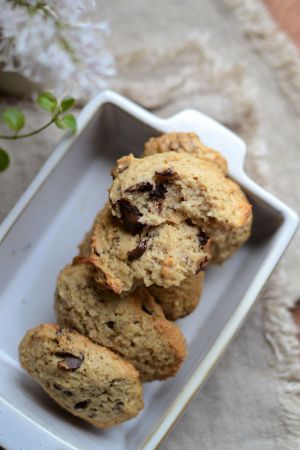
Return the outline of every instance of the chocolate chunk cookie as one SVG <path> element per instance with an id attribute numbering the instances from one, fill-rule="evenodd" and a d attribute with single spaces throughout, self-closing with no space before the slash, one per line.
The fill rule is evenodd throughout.
<path id="1" fill-rule="evenodd" d="M 99 428 L 108 428 L 121 423 L 136 416 L 143 407 L 142 388 L 138 373 L 131 364 L 107 349 L 94 343 L 87 338 L 70 329 L 62 329 L 58 326 L 53 324 L 43 324 L 27 332 L 19 347 L 19 354 L 22 367 L 37 380 L 44 390 L 61 406 L 72 414 L 81 418 Z"/>
<path id="2" fill-rule="evenodd" d="M 225 174 L 227 173 L 227 162 L 219 152 L 204 145 L 203 143 L 195 133 L 191 132 L 176 132 L 164 134 L 158 137 L 151 138 L 145 143 L 143 156 L 147 156 L 159 153 L 163 153 L 172 151 L 179 153 L 183 152 L 192 154 L 200 158 L 202 158 L 212 163 L 217 167 Z"/>
<path id="3" fill-rule="evenodd" d="M 252 215 L 251 206 L 239 186 L 233 181 L 228 178 L 210 162 L 187 153 L 166 152 L 156 154 L 140 159 L 134 157 L 130 155 L 119 160 L 117 167 L 114 171 L 115 178 L 110 189 L 109 196 L 112 214 L 120 219 L 128 230 L 133 234 L 151 227 L 166 224 L 179 224 L 187 220 L 201 227 L 203 232 L 214 242 L 212 257 L 215 262 L 222 262 L 227 251 L 222 248 L 226 244 L 232 254 L 249 236 L 252 222 Z M 132 188 L 142 184 L 151 184 L 152 191 L 142 192 Z M 119 163 L 124 170 L 118 172 Z"/>
<path id="4" fill-rule="evenodd" d="M 95 342 L 108 348 L 121 355 L 139 370 L 142 381 L 151 381 L 157 379 L 163 379 L 175 375 L 184 359 L 186 351 L 184 338 L 179 328 L 173 323 L 166 320 L 160 306 L 156 304 L 153 298 L 146 288 L 140 288 L 124 297 L 120 297 L 108 291 L 100 290 L 94 280 L 94 268 L 82 259 L 77 259 L 73 265 L 68 266 L 60 273 L 57 283 L 55 306 L 58 323 L 62 326 L 74 328 L 81 333 L 87 336 Z"/>
<path id="5" fill-rule="evenodd" d="M 148 289 L 156 301 L 161 307 L 166 318 L 170 320 L 176 320 L 189 314 L 196 308 L 199 303 L 201 295 L 205 272 L 201 271 L 198 275 L 188 277 L 177 287 L 164 288 L 159 286 L 153 285 L 147 288 L 140 288 L 142 292 Z M 79 247 L 80 252 L 80 256 L 88 258 L 90 251 L 90 241 L 92 232 L 89 230 Z M 200 237 L 203 241 L 203 236 Z"/>
<path id="6" fill-rule="evenodd" d="M 172 320 L 176 320 L 186 316 L 193 312 L 198 305 L 200 301 L 204 278 L 204 272 L 202 272 L 197 275 L 188 277 L 177 287 L 172 287 L 165 289 L 155 285 L 148 287 L 149 291 L 153 296 L 155 300 L 161 307 L 167 319 Z"/>
<path id="7" fill-rule="evenodd" d="M 107 204 L 96 218 L 90 240 L 90 254 L 88 259 L 96 269 L 95 278 L 99 286 L 111 290 L 117 294 L 123 294 L 142 284 L 148 286 L 155 284 L 164 287 L 178 286 L 187 276 L 195 274 L 205 269 L 210 259 L 209 241 L 204 241 L 199 238 L 202 232 L 201 228 L 185 221 L 178 223 L 165 223 L 156 227 L 141 227 L 138 233 L 135 229 L 139 227 L 137 218 L 131 210 L 125 221 L 130 223 L 130 227 L 111 215 L 110 209 Z"/>

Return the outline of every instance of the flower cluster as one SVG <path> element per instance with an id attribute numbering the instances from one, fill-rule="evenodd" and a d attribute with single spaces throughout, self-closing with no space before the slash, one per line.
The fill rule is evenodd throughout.
<path id="1" fill-rule="evenodd" d="M 63 95 L 67 92 L 71 92 L 77 98 L 85 99 L 106 86 L 108 78 L 114 74 L 114 63 L 113 58 L 105 45 L 109 27 L 107 22 L 93 23 L 84 19 L 88 9 L 91 10 L 94 6 L 94 1 L 68 0 L 49 0 L 45 1 L 33 0 L 0 0 L 0 62 L 4 63 L 4 71 L 16 71 L 33 81 L 40 83 L 45 87 L 54 90 L 56 94 Z"/>

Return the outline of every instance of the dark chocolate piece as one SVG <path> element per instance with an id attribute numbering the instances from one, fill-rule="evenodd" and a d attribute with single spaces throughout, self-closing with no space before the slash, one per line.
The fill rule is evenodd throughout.
<path id="1" fill-rule="evenodd" d="M 137 259 L 141 257 L 143 255 L 147 248 L 148 239 L 146 240 L 140 240 L 140 241 L 137 246 L 137 247 L 127 253 L 128 261 L 132 261 Z"/>
<path id="2" fill-rule="evenodd" d="M 209 237 L 205 234 L 205 232 L 201 230 L 198 235 L 199 242 L 200 246 L 205 246 L 208 241 Z"/>
<path id="3" fill-rule="evenodd" d="M 124 199 L 120 199 L 117 203 L 118 204 L 121 216 L 121 219 L 124 224 L 133 234 L 137 234 L 138 233 L 143 229 L 144 225 L 138 222 L 138 220 L 141 216 L 141 214 L 137 208 L 131 204 L 128 200 Z"/>
<path id="4" fill-rule="evenodd" d="M 161 171 L 155 171 L 155 181 L 158 183 L 170 183 L 178 179 L 179 177 L 176 171 L 175 172 L 172 168 L 168 168 L 168 169 Z"/>
<path id="5" fill-rule="evenodd" d="M 131 193 L 138 193 L 151 192 L 153 189 L 153 185 L 149 182 L 141 182 L 134 185 L 132 186 L 127 189 L 126 188 L 126 192 Z"/>
<path id="6" fill-rule="evenodd" d="M 115 325 L 115 322 L 113 321 L 110 321 L 106 322 L 106 324 L 110 329 L 114 329 Z"/>
<path id="7" fill-rule="evenodd" d="M 84 358 L 85 357 L 81 354 L 80 356 L 73 355 L 72 353 L 68 352 L 60 351 L 62 352 L 56 352 L 55 355 L 56 356 L 64 359 L 58 362 L 58 367 L 67 370 L 75 371 L 76 370 L 82 365 Z"/>
<path id="8" fill-rule="evenodd" d="M 150 192 L 149 196 L 151 200 L 155 200 L 164 199 L 167 192 L 167 190 L 164 184 L 160 183 L 156 185 L 155 189 L 151 192 Z"/>
<path id="9" fill-rule="evenodd" d="M 88 399 L 89 400 L 80 401 L 82 402 L 77 402 L 74 406 L 75 409 L 86 409 L 89 404 L 90 404 L 90 400 Z"/>
<path id="10" fill-rule="evenodd" d="M 209 260 L 208 257 L 205 257 L 204 259 L 199 265 L 195 273 L 195 275 L 202 271 L 205 271 L 207 268 L 209 264 Z"/>

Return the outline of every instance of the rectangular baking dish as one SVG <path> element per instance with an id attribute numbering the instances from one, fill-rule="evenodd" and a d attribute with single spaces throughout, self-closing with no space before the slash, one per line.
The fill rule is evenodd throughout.
<path id="1" fill-rule="evenodd" d="M 113 450 L 153 449 L 160 443 L 195 393 L 201 387 L 248 313 L 296 230 L 299 221 L 296 214 L 284 204 L 251 181 L 244 172 L 245 144 L 241 139 L 218 123 L 197 111 L 187 110 L 167 119 L 159 118 L 113 92 L 105 91 L 92 100 L 82 111 L 78 120 L 78 131 L 76 135 L 68 135 L 63 139 L 0 228 L 0 446 L 8 450 L 65 450 L 69 449 L 92 450 Z M 144 143 L 150 136 L 175 131 L 196 131 L 206 144 L 219 150 L 228 159 L 230 175 L 242 185 L 254 207 L 254 224 L 252 238 L 233 258 L 220 267 L 209 267 L 202 301 L 194 314 L 179 321 L 188 343 L 189 355 L 178 375 L 174 378 L 164 382 L 155 382 L 144 385 L 145 409 L 136 419 L 107 431 L 99 431 L 61 410 L 19 366 L 17 352 L 19 342 L 26 330 L 40 323 L 54 321 L 53 298 L 57 274 L 76 254 L 78 244 L 91 225 L 96 212 L 102 207 L 107 197 L 106 190 L 110 183 L 110 170 L 119 156 L 129 153 L 140 154 Z"/>

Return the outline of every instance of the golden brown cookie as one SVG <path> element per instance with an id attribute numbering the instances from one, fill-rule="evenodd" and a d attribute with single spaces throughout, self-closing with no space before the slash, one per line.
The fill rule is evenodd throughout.
<path id="1" fill-rule="evenodd" d="M 109 289 L 118 294 L 124 294 L 142 284 L 148 286 L 154 284 L 164 287 L 178 286 L 186 277 L 197 273 L 206 267 L 210 257 L 209 244 L 208 240 L 199 227 L 184 221 L 177 224 L 165 223 L 160 226 L 139 230 L 139 233 L 133 235 L 118 219 L 112 216 L 107 204 L 96 218 L 90 242 L 90 253 L 89 260 L 97 270 L 95 276 L 97 283 L 104 288 Z M 127 218 L 132 224 L 137 222 L 133 211 L 127 211 Z"/>
<path id="2" fill-rule="evenodd" d="M 176 132 L 174 133 L 167 133 L 155 138 L 151 138 L 145 143 L 144 150 L 144 156 L 148 156 L 157 153 L 162 153 L 170 151 L 191 153 L 201 158 L 208 160 L 217 165 L 222 172 L 226 175 L 227 171 L 227 163 L 220 153 L 204 145 L 195 133 L 190 133 Z M 221 263 L 230 257 L 248 238 L 251 231 L 252 219 L 252 215 L 251 215 L 245 225 L 244 230 L 242 230 L 234 236 L 231 236 L 229 241 L 221 229 L 220 233 L 215 232 L 214 238 L 211 244 L 212 252 L 211 263 Z"/>
<path id="3" fill-rule="evenodd" d="M 164 288 L 159 286 L 153 285 L 148 288 L 139 288 L 143 292 L 148 289 L 157 302 L 161 307 L 166 318 L 170 320 L 176 320 L 189 314 L 196 308 L 199 303 L 201 295 L 205 272 L 200 272 L 199 274 L 187 277 L 181 284 L 180 286 L 176 287 Z M 90 248 L 91 230 L 85 236 L 79 247 L 80 252 L 80 256 L 87 258 L 90 253 Z"/>
<path id="4" fill-rule="evenodd" d="M 161 307 L 167 319 L 172 320 L 176 320 L 186 316 L 193 312 L 198 305 L 200 301 L 203 286 L 204 276 L 204 272 L 201 272 L 197 275 L 188 277 L 177 287 L 173 287 L 165 289 L 154 285 L 148 288 L 155 300 Z"/>
<path id="5" fill-rule="evenodd" d="M 236 249 L 246 240 L 250 233 L 252 218 L 251 206 L 239 186 L 227 177 L 212 164 L 191 154 L 183 153 L 166 152 L 152 155 L 141 159 L 135 158 L 131 155 L 122 158 L 118 162 L 114 174 L 115 178 L 110 189 L 109 196 L 112 214 L 121 220 L 128 229 L 133 233 L 163 224 L 179 224 L 186 219 L 202 228 L 204 238 L 209 237 L 214 244 L 212 249 L 214 262 L 221 262 L 224 251 L 223 247 L 219 248 L 223 240 L 232 252 Z"/>
<path id="6" fill-rule="evenodd" d="M 124 297 L 120 297 L 108 291 L 99 290 L 94 280 L 94 268 L 82 259 L 77 259 L 73 265 L 68 266 L 60 273 L 57 283 L 55 306 L 58 323 L 65 327 L 70 327 L 87 336 L 95 342 L 108 348 L 121 355 L 139 370 L 142 381 L 149 381 L 166 378 L 176 374 L 186 354 L 185 340 L 179 328 L 174 324 L 166 320 L 160 306 L 156 304 L 153 298 L 146 288 L 140 288 Z"/>
<path id="7" fill-rule="evenodd" d="M 138 372 L 131 364 L 107 349 L 94 343 L 87 338 L 70 329 L 61 329 L 58 325 L 50 324 L 44 324 L 28 331 L 22 341 L 19 348 L 19 354 L 22 367 L 39 382 L 43 389 L 61 406 L 72 414 L 81 418 L 99 428 L 108 428 L 135 417 L 143 407 L 142 388 Z"/>
<path id="8" fill-rule="evenodd" d="M 204 145 L 198 136 L 198 135 L 192 132 L 174 132 L 164 134 L 158 137 L 152 137 L 145 143 L 143 156 L 147 156 L 159 153 L 163 153 L 171 151 L 179 153 L 183 152 L 192 154 L 211 162 L 214 164 L 225 174 L 227 173 L 227 162 L 223 156 L 217 151 Z"/>
<path id="9" fill-rule="evenodd" d="M 239 230 L 228 235 L 221 230 L 214 230 L 211 234 L 211 252 L 212 256 L 211 261 L 214 264 L 221 264 L 232 256 L 249 238 L 251 233 L 252 223 L 253 218 L 251 214 L 248 218 L 244 226 L 239 229 Z"/>

